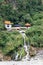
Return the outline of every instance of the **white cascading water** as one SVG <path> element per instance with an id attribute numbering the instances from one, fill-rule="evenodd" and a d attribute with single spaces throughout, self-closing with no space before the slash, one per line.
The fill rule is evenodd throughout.
<path id="1" fill-rule="evenodd" d="M 29 60 L 29 49 L 28 51 L 29 44 L 28 46 L 26 45 L 25 36 L 26 36 L 24 32 L 20 31 L 20 32 L 22 35 L 24 39 L 24 48 L 27 54 L 22 60 Z"/>
<path id="2" fill-rule="evenodd" d="M 15 55 L 15 60 L 19 60 L 18 59 L 19 54 L 17 53 L 16 57 Z"/>
<path id="3" fill-rule="evenodd" d="M 26 36 L 24 32 L 22 31 L 23 30 L 19 31 L 22 36 L 23 36 L 24 40 L 24 46 L 25 52 L 27 53 L 26 56 L 21 60 L 29 60 L 29 45 L 26 45 L 25 36 Z M 15 60 L 19 60 L 18 59 L 19 54 L 17 53 L 16 57 L 15 55 Z"/>

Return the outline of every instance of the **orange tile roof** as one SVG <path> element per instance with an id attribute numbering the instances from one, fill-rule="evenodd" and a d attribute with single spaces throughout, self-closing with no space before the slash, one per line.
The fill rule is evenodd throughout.
<path id="1" fill-rule="evenodd" d="M 11 22 L 10 21 L 6 21 L 3 23 L 7 24 L 11 24 Z"/>
<path id="2" fill-rule="evenodd" d="M 24 25 L 28 27 L 32 25 L 28 23 L 26 23 L 26 24 Z"/>

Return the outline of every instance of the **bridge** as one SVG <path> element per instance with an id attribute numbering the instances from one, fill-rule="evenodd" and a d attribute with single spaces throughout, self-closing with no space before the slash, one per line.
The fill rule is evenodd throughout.
<path id="1" fill-rule="evenodd" d="M 27 29 L 27 27 L 13 27 L 11 28 L 12 30 L 17 29 L 15 30 L 20 29 L 18 30 L 23 29 Z M 28 29 L 30 28 L 29 26 Z"/>

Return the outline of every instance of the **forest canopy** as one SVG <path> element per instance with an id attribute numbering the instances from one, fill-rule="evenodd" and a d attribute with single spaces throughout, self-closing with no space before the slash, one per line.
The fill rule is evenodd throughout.
<path id="1" fill-rule="evenodd" d="M 34 19 L 37 20 L 35 19 L 39 17 L 39 20 L 43 15 L 43 5 L 42 0 L 0 0 L 0 15 L 3 19 L 4 20 L 9 20 L 13 22 L 15 24 L 19 24 L 23 26 L 26 24 L 24 23 L 28 23 L 27 22 L 33 25 L 33 23 L 35 23 Z"/>

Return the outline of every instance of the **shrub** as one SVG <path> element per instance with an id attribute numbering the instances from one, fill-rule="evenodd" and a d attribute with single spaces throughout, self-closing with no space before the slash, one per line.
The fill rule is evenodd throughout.
<path id="1" fill-rule="evenodd" d="M 20 48 L 22 49 L 18 51 L 20 57 L 21 54 L 21 57 L 24 57 L 26 54 L 25 50 L 23 49 L 25 48 Z"/>
<path id="2" fill-rule="evenodd" d="M 23 39 L 21 35 L 18 31 L 9 31 L 11 32 L 5 31 L 1 31 L 0 34 L 0 45 L 2 48 L 2 50 L 4 54 L 8 54 L 11 50 L 15 50 L 13 51 L 17 50 L 20 46 L 23 46 Z"/>
<path id="3" fill-rule="evenodd" d="M 43 28 L 40 26 L 35 26 L 31 27 L 28 31 L 27 29 L 26 34 L 29 39 L 30 45 L 32 45 L 38 47 L 43 46 Z"/>
<path id="4" fill-rule="evenodd" d="M 0 15 L 0 30 L 4 29 L 4 26 L 3 19 Z"/>

